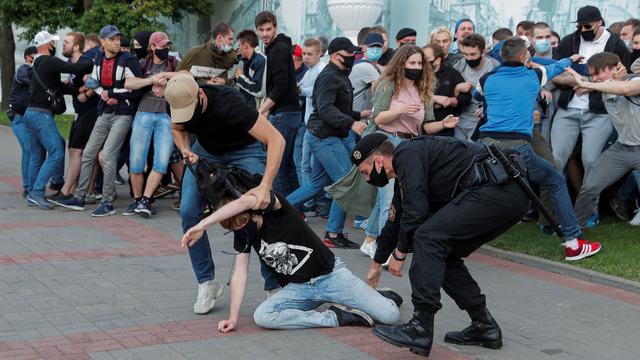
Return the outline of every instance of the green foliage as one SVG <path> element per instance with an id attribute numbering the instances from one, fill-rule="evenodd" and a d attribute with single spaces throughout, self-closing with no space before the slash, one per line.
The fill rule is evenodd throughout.
<path id="1" fill-rule="evenodd" d="M 27 30 L 20 35 L 24 39 L 32 39 L 37 32 L 45 28 L 52 32 L 65 27 L 87 33 L 92 32 L 97 33 L 103 25 L 114 24 L 127 36 L 131 37 L 137 31 L 148 29 L 159 29 L 163 30 L 167 27 L 159 21 L 162 17 L 178 23 L 186 14 L 203 15 L 212 15 L 214 10 L 214 0 L 94 0 L 86 12 L 83 0 L 0 0 L 0 12 L 3 22 L 7 20 Z"/>
<path id="2" fill-rule="evenodd" d="M 72 124 L 74 120 L 74 115 L 66 114 L 61 115 L 55 115 L 55 119 L 58 129 L 63 137 L 68 140 L 69 131 Z M 0 125 L 10 126 L 10 121 L 7 117 L 5 112 L 0 112 Z"/>

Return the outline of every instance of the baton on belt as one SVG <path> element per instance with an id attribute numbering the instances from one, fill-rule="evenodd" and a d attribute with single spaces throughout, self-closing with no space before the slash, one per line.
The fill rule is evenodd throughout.
<path id="1" fill-rule="evenodd" d="M 545 207 L 530 186 L 527 180 L 523 176 L 522 172 L 515 166 L 510 158 L 505 154 L 502 151 L 496 144 L 488 144 L 489 147 L 495 156 L 505 168 L 508 174 L 522 189 L 525 193 L 532 201 L 537 209 L 541 212 L 555 232 L 557 236 L 563 239 L 563 232 L 560 226 Z"/>

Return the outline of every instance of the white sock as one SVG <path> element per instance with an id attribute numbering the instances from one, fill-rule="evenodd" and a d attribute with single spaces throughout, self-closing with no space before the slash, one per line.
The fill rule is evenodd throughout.
<path id="1" fill-rule="evenodd" d="M 567 247 L 568 247 L 574 250 L 578 249 L 579 245 L 577 238 L 573 238 L 572 240 L 567 241 L 566 240 L 564 244 L 566 248 Z"/>

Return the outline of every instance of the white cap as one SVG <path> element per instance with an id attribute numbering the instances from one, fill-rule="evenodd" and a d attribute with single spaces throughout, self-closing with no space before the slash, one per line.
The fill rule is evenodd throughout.
<path id="1" fill-rule="evenodd" d="M 34 45 L 37 47 L 44 45 L 51 42 L 52 41 L 58 41 L 60 40 L 59 36 L 50 34 L 48 31 L 42 31 L 38 33 L 37 33 L 34 39 Z"/>

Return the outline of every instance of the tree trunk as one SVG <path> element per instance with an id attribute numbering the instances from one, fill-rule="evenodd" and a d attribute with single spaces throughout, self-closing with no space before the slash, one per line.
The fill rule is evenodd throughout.
<path id="1" fill-rule="evenodd" d="M 12 29 L 12 24 L 6 13 L 0 15 L 2 22 L 0 26 L 0 68 L 1 78 L 0 78 L 2 94 L 2 101 L 0 105 L 0 109 L 4 110 L 8 108 L 12 82 L 15 72 L 15 58 L 14 60 L 15 48 L 14 35 Z"/>
<path id="2" fill-rule="evenodd" d="M 83 7 L 85 12 L 89 11 L 93 3 L 93 0 L 83 0 Z"/>

